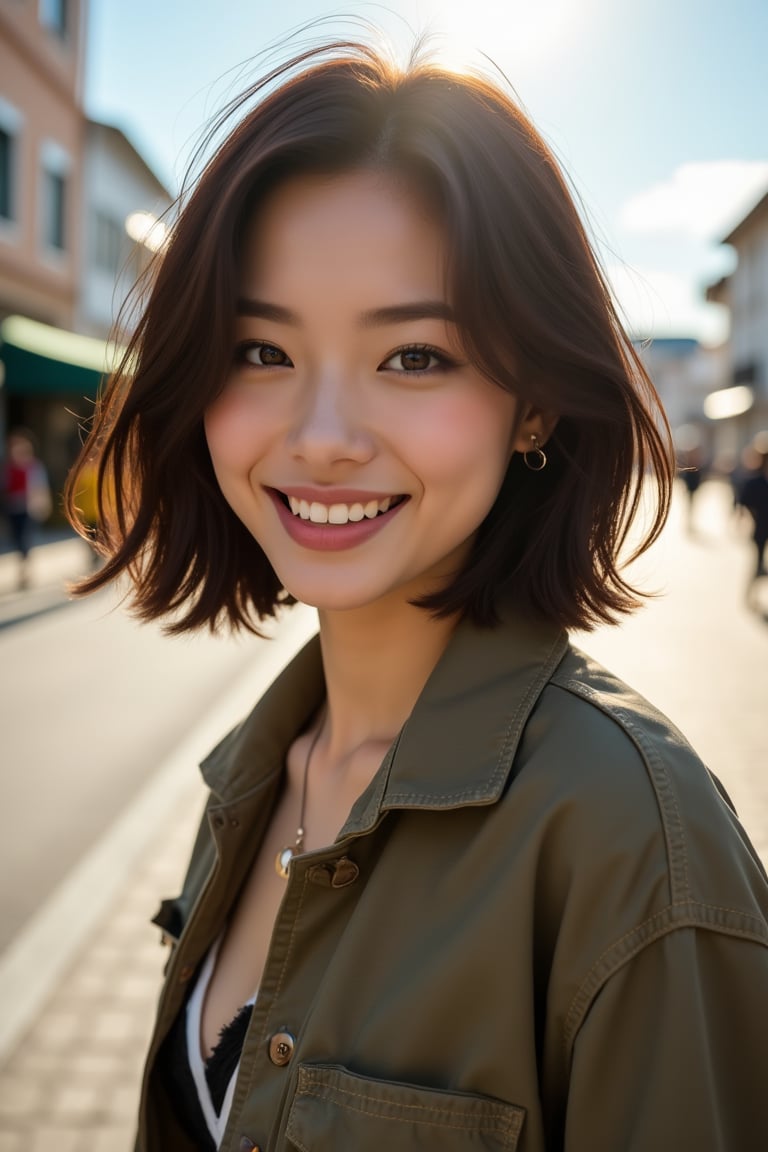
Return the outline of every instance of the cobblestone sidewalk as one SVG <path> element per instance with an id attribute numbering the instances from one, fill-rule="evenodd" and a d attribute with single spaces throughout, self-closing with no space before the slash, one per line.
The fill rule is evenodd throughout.
<path id="1" fill-rule="evenodd" d="M 179 806 L 179 817 L 173 828 L 165 831 L 145 862 L 115 901 L 115 909 L 82 950 L 32 1028 L 0 1070 L 0 1152 L 128 1152 L 132 1149 L 140 1076 L 166 953 L 159 943 L 159 934 L 146 925 L 163 895 L 174 893 L 181 882 L 180 868 L 189 851 L 200 812 L 200 786 L 193 771 L 188 801 Z"/>

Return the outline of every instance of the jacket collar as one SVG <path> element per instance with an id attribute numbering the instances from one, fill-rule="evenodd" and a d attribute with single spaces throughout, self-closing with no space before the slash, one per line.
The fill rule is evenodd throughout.
<path id="1" fill-rule="evenodd" d="M 524 725 L 540 694 L 569 647 L 566 633 L 559 628 L 510 609 L 495 629 L 479 629 L 468 621 L 460 622 L 399 735 L 388 752 L 377 775 L 354 806 L 341 836 L 370 829 L 383 811 L 398 808 L 441 809 L 495 803 L 505 787 Z M 222 803 L 233 802 L 280 778 L 289 745 L 323 702 L 324 686 L 319 640 L 315 636 L 276 680 L 248 718 L 209 755 L 201 766 L 207 784 Z"/>

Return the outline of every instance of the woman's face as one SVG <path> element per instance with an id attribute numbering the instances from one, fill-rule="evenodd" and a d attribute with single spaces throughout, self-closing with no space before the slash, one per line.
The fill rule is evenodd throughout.
<path id="1" fill-rule="evenodd" d="M 433 215 L 397 182 L 374 172 L 359 171 L 335 177 L 297 177 L 275 190 L 259 210 L 244 242 L 232 366 L 225 388 L 206 413 L 205 426 L 211 458 L 224 498 L 263 548 L 284 587 L 299 600 L 325 610 L 358 608 L 393 596 L 409 599 L 442 586 L 462 564 L 476 531 L 493 504 L 513 450 L 529 447 L 531 430 L 514 432 L 516 399 L 481 376 L 465 359 L 444 291 L 444 237 Z"/>

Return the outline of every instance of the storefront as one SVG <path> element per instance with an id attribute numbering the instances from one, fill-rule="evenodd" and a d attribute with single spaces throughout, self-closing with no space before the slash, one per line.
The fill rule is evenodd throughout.
<path id="1" fill-rule="evenodd" d="M 87 428 L 101 383 L 122 352 L 100 340 L 45 325 L 22 316 L 8 316 L 0 324 L 0 418 L 3 444 L 8 430 L 19 425 L 28 428 L 36 438 L 38 451 L 48 471 L 57 511 L 60 503 L 58 498 L 68 471 L 78 452 L 83 435 L 83 428 Z"/>

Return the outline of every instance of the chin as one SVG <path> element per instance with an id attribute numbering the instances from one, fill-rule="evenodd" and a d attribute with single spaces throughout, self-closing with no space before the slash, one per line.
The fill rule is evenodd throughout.
<path id="1" fill-rule="evenodd" d="M 332 574 L 328 580 L 321 579 L 291 578 L 290 574 L 278 573 L 283 587 L 297 601 L 321 612 L 340 612 L 355 611 L 387 603 L 405 602 L 415 594 L 413 587 L 405 582 L 399 585 L 377 586 L 350 582 L 345 584 L 339 580 L 337 571 L 334 579 Z"/>
<path id="2" fill-rule="evenodd" d="M 287 588 L 286 590 L 299 602 L 320 612 L 346 612 L 364 609 L 389 598 L 377 596 L 346 594 L 338 590 L 323 592 L 317 589 L 297 589 Z"/>

